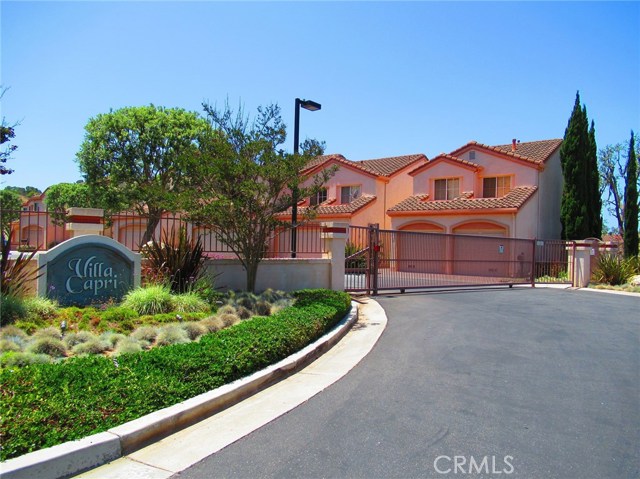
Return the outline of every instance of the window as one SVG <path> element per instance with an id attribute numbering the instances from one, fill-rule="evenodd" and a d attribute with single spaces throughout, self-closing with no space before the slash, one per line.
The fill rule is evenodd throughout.
<path id="1" fill-rule="evenodd" d="M 476 158 L 476 152 L 474 150 L 470 150 L 472 151 L 469 151 L 469 160 L 475 160 Z"/>
<path id="2" fill-rule="evenodd" d="M 505 196 L 510 190 L 510 177 L 506 176 L 502 177 L 483 178 L 483 198 L 495 198 Z"/>
<path id="3" fill-rule="evenodd" d="M 361 194 L 359 185 L 355 186 L 345 186 L 341 187 L 341 204 L 346 204 L 350 203 L 356 199 L 360 197 Z"/>
<path id="4" fill-rule="evenodd" d="M 459 178 L 450 178 L 446 179 L 441 179 L 435 180 L 434 184 L 435 188 L 434 200 L 451 200 L 455 198 L 460 196 Z"/>
<path id="5" fill-rule="evenodd" d="M 325 188 L 321 188 L 316 195 L 310 197 L 310 205 L 313 206 L 319 205 L 327 200 L 327 189 Z"/>

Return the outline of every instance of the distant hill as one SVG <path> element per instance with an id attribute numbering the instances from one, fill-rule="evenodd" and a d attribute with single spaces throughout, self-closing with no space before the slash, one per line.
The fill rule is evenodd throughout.
<path id="1" fill-rule="evenodd" d="M 3 188 L 8 191 L 12 191 L 16 193 L 21 196 L 24 201 L 25 201 L 31 197 L 42 194 L 42 191 L 35 187 L 31 186 L 22 187 L 10 186 Z"/>

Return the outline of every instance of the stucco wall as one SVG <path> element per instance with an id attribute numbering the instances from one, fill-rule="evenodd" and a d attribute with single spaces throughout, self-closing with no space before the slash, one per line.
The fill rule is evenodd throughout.
<path id="1" fill-rule="evenodd" d="M 539 190 L 537 194 L 539 199 L 538 237 L 546 239 L 559 239 L 561 235 L 561 228 L 560 211 L 563 182 L 563 178 L 561 166 L 559 149 L 557 149 L 545 164 L 545 169 L 539 175 Z"/>
<path id="2" fill-rule="evenodd" d="M 256 291 L 261 292 L 269 288 L 284 291 L 293 291 L 306 288 L 331 288 L 331 259 L 275 259 L 273 260 L 264 260 L 259 264 L 256 286 Z M 224 259 L 222 260 L 207 260 L 206 267 L 208 272 L 215 275 L 219 274 L 215 280 L 216 287 L 225 290 L 246 290 L 246 273 L 239 260 Z"/>

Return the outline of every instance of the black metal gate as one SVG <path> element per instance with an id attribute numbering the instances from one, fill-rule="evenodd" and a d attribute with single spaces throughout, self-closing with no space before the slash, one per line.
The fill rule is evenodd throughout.
<path id="1" fill-rule="evenodd" d="M 533 286 L 538 277 L 568 279 L 566 242 L 543 242 L 539 240 L 385 230 L 380 230 L 377 224 L 366 227 L 351 226 L 346 251 L 345 276 L 345 290 L 376 294 L 380 291 L 437 288 L 527 284 Z"/>

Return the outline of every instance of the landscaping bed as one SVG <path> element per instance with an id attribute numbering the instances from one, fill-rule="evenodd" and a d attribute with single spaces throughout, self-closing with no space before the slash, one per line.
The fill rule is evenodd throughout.
<path id="1" fill-rule="evenodd" d="M 308 290 L 295 293 L 295 304 L 268 316 L 257 316 L 221 330 L 203 335 L 196 341 L 110 357 L 102 355 L 73 357 L 55 364 L 35 364 L 22 367 L 8 367 L 0 371 L 2 386 L 0 393 L 4 409 L 0 425 L 2 448 L 0 456 L 2 460 L 100 432 L 195 396 L 250 374 L 278 361 L 299 350 L 332 328 L 350 309 L 350 298 L 345 293 L 322 290 Z"/>

